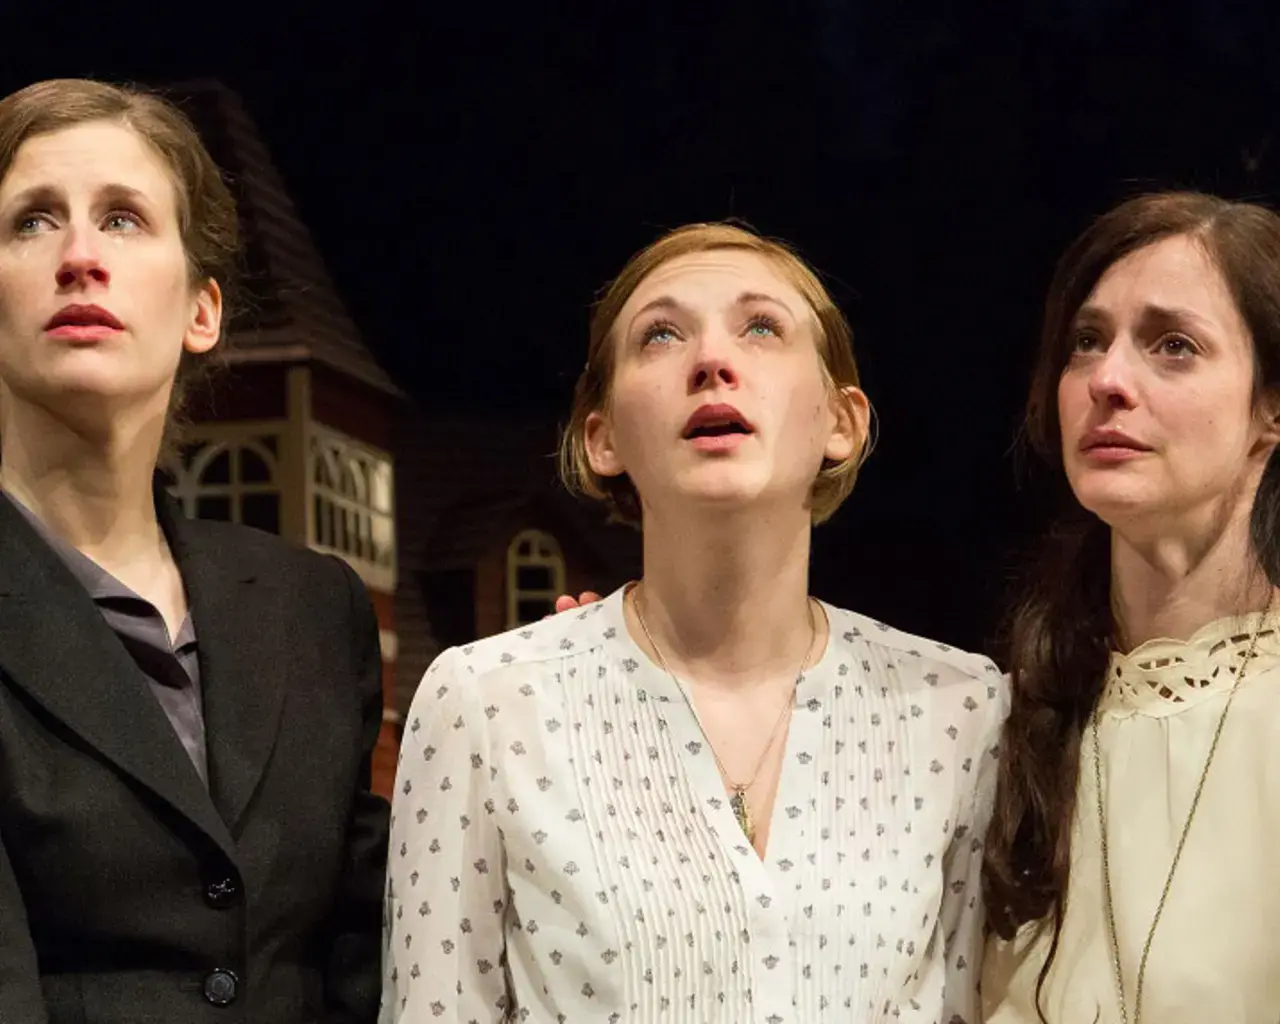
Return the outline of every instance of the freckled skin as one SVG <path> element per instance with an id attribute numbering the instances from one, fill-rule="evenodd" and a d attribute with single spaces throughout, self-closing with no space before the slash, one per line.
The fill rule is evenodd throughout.
<path id="1" fill-rule="evenodd" d="M 838 431 L 837 407 L 822 373 L 812 314 L 803 297 L 762 258 L 752 253 L 724 250 L 687 255 L 667 262 L 644 279 L 621 311 L 614 330 L 618 356 L 609 409 L 594 422 L 607 428 L 588 443 L 598 473 L 628 473 L 647 504 L 694 500 L 713 503 L 803 501 L 825 458 L 846 459 L 854 446 L 847 432 Z M 731 452 L 707 455 L 681 439 L 685 424 L 696 408 L 713 402 L 733 405 L 749 420 L 755 432 Z M 672 299 L 675 308 L 646 309 L 661 298 Z"/>

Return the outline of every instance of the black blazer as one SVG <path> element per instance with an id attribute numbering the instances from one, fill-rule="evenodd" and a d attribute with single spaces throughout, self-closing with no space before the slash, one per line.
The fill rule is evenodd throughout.
<path id="1" fill-rule="evenodd" d="M 351 1024 L 376 1020 L 379 999 L 381 903 L 387 843 L 387 805 L 369 792 L 372 751 L 381 722 L 381 661 L 376 620 L 364 586 L 347 565 L 244 527 L 184 519 L 167 497 L 160 496 L 161 520 L 184 580 L 197 633 L 209 766 L 208 791 L 143 677 L 81 585 L 9 502 L 0 500 L 0 1023 L 9 1024 L 190 1024 L 222 1022 Z"/>

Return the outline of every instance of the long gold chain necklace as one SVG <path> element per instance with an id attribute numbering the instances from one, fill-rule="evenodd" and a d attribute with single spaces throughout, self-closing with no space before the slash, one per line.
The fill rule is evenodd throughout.
<path id="1" fill-rule="evenodd" d="M 1151 925 L 1148 931 L 1138 969 L 1134 1006 L 1133 1024 L 1140 1024 L 1145 972 L 1154 937 L 1168 898 L 1175 873 L 1185 846 L 1228 715 L 1247 669 L 1254 656 L 1262 628 L 1271 612 L 1275 597 L 1274 590 L 1262 616 L 1253 632 L 1250 644 L 1242 661 L 1215 730 L 1207 757 L 1199 778 L 1186 821 L 1182 829 Z M 1123 1024 L 1129 1024 L 1118 935 L 1115 919 L 1110 872 L 1107 824 L 1103 796 L 1098 723 L 1099 709 L 1095 707 L 1091 722 L 1094 767 L 1101 845 L 1105 908 L 1122 1020 Z"/>
<path id="2" fill-rule="evenodd" d="M 661 649 L 650 633 L 641 610 L 636 587 L 631 590 L 632 605 L 642 632 L 657 656 L 660 666 L 672 679 L 684 698 L 714 758 L 722 778 L 730 793 L 730 806 L 737 822 L 748 842 L 754 845 L 756 826 L 745 795 L 754 786 L 773 747 L 787 712 L 793 708 L 796 691 L 807 667 L 816 643 L 816 625 L 811 600 L 805 599 L 811 634 L 809 645 L 795 680 L 770 733 L 768 741 L 749 780 L 744 783 L 735 782 L 730 776 L 694 708 L 689 694 L 669 667 Z"/>

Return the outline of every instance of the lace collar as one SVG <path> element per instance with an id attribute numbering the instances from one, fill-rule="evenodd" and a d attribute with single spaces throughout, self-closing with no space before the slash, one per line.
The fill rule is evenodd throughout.
<path id="1" fill-rule="evenodd" d="M 1189 640 L 1151 639 L 1127 654 L 1111 652 L 1105 686 L 1099 706 L 1103 712 L 1123 716 L 1139 714 L 1155 717 L 1168 717 L 1231 689 L 1248 650 L 1254 631 L 1263 618 L 1261 612 L 1215 620 L 1200 629 Z M 1273 614 L 1261 628 L 1255 653 L 1246 674 L 1246 683 L 1261 673 L 1280 664 L 1280 616 Z"/>

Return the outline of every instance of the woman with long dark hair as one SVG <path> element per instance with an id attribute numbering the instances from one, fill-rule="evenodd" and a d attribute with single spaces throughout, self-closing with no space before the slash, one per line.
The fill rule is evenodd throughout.
<path id="1" fill-rule="evenodd" d="M 1069 513 L 1048 537 L 1011 623 L 1009 662 L 1014 688 L 984 869 L 992 941 L 983 974 L 987 1024 L 1275 1022 L 1280 1000 L 1280 886 L 1274 885 L 1274 852 L 1280 831 L 1280 606 L 1280 458 L 1280 218 L 1262 207 L 1173 192 L 1129 200 L 1097 221 L 1065 252 L 1050 290 L 1027 413 L 1028 439 L 1070 484 Z"/>

